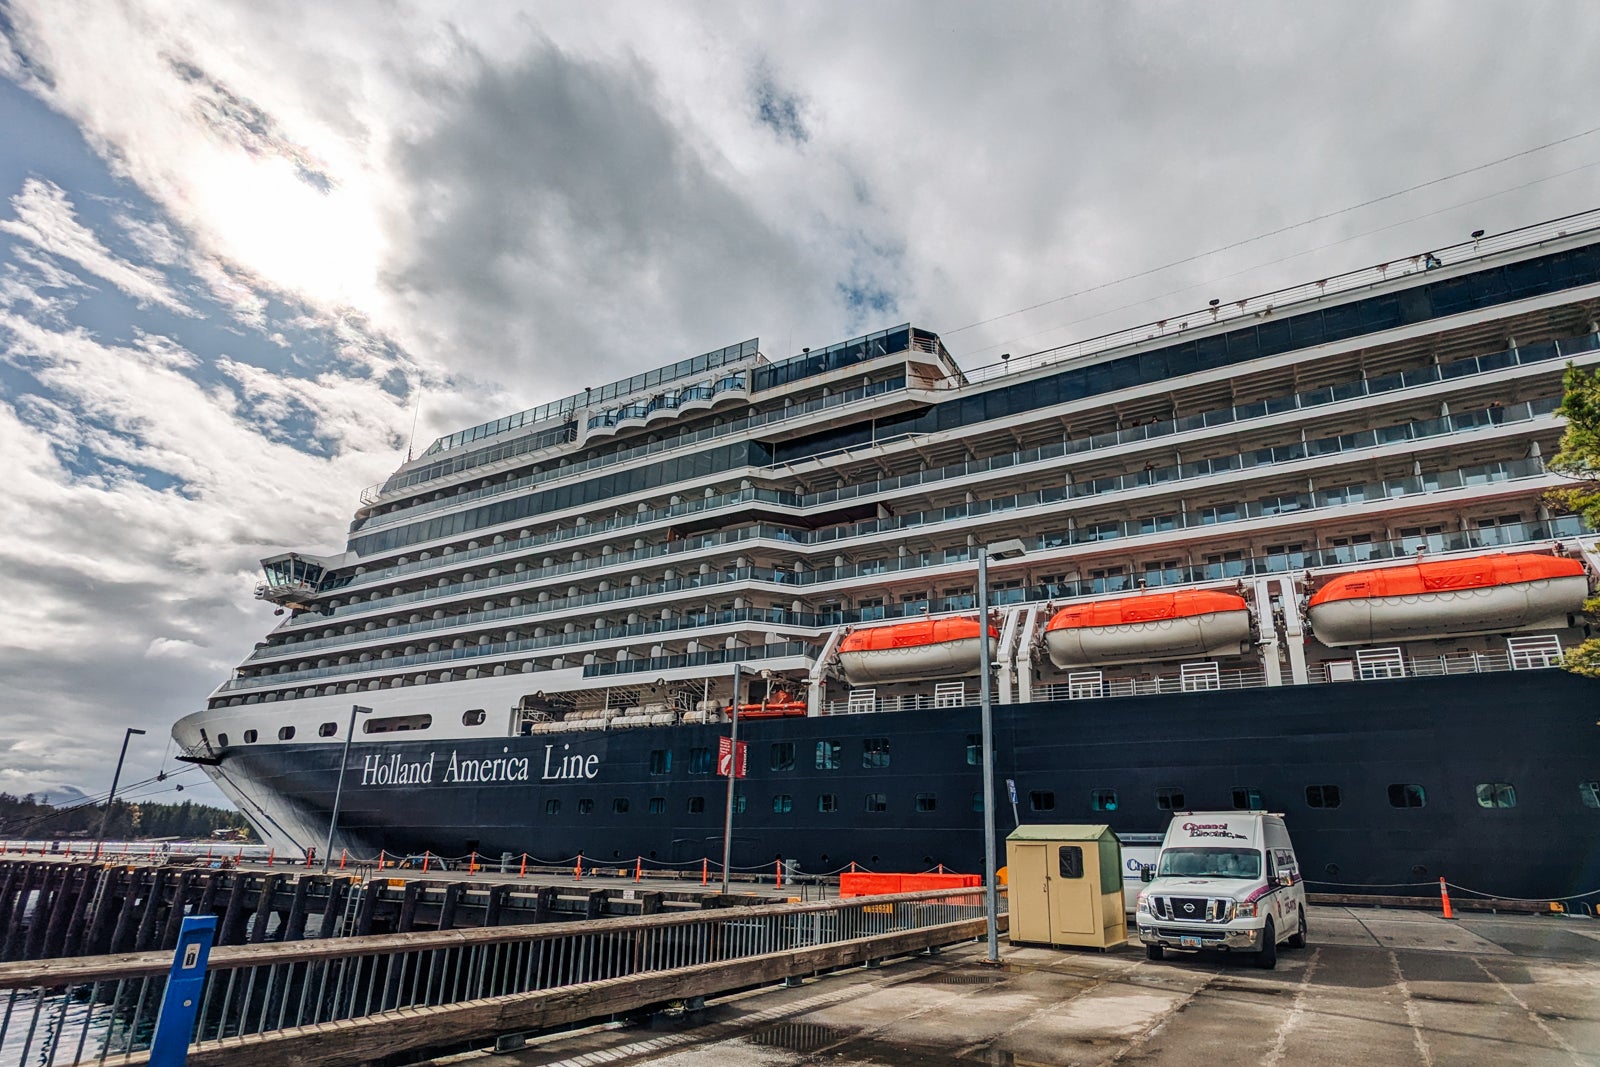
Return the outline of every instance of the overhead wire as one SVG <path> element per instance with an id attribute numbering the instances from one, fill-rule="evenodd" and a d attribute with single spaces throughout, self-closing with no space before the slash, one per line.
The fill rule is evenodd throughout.
<path id="1" fill-rule="evenodd" d="M 1387 201 L 1590 136 L 1600 131 L 1600 125 L 1582 131 L 1375 197 L 1219 246 L 1030 305 L 969 323 L 940 333 L 946 338 L 959 333 L 1164 271 L 1255 243 Z"/>

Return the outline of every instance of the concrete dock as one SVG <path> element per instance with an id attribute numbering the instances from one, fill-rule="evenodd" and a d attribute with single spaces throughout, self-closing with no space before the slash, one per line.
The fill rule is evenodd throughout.
<path id="1" fill-rule="evenodd" d="M 985 965 L 982 944 L 965 944 L 934 956 L 907 957 L 809 980 L 797 988 L 771 988 L 717 1000 L 694 1014 L 656 1016 L 649 1024 L 611 1024 L 538 1039 L 512 1054 L 471 1053 L 433 1061 L 437 1064 L 596 1065 L 652 1064 L 662 1067 L 907 1065 L 1080 1065 L 1128 1062 L 1177 1066 L 1454 1064 L 1541 1065 L 1600 1064 L 1600 922 L 1580 917 L 1471 915 L 1451 923 L 1425 912 L 1316 906 L 1310 910 L 1311 944 L 1305 950 L 1281 952 L 1276 971 L 1258 971 L 1247 957 L 1174 954 L 1152 963 L 1136 944 L 1101 953 L 1002 945 L 1003 966 Z"/>

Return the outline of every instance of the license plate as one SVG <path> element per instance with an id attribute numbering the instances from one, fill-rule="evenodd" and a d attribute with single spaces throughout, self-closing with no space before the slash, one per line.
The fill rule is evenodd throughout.
<path id="1" fill-rule="evenodd" d="M 1180 936 L 1180 947 L 1190 949 L 1200 949 L 1202 944 L 1201 938 L 1197 936 Z"/>

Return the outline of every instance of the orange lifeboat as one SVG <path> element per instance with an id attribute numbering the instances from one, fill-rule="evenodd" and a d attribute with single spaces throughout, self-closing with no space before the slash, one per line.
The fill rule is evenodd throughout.
<path id="1" fill-rule="evenodd" d="M 1052 661 L 1061 668 L 1158 661 L 1208 655 L 1237 655 L 1247 649 L 1252 636 L 1248 604 L 1240 595 L 1211 590 L 1180 590 L 1168 592 L 1155 592 L 1069 605 L 1056 613 L 1046 626 L 1045 643 Z"/>
<path id="2" fill-rule="evenodd" d="M 741 704 L 739 708 L 739 718 L 772 718 L 792 716 L 804 716 L 807 712 L 806 702 L 783 690 L 778 690 L 771 693 L 766 701 Z M 725 713 L 731 713 L 731 705 L 723 709 Z"/>
<path id="3" fill-rule="evenodd" d="M 1570 624 L 1567 616 L 1580 611 L 1589 591 L 1583 564 L 1576 559 L 1523 552 L 1428 562 L 1341 574 L 1325 584 L 1309 600 L 1308 618 L 1319 642 L 1335 647 L 1381 640 L 1421 640 L 1546 628 L 1563 628 Z"/>
<path id="4" fill-rule="evenodd" d="M 980 627 L 976 618 L 955 617 L 923 620 L 853 630 L 839 644 L 839 657 L 847 679 L 851 685 L 954 677 L 977 673 L 981 667 Z M 991 626 L 988 630 L 991 655 L 997 654 L 999 632 Z"/>

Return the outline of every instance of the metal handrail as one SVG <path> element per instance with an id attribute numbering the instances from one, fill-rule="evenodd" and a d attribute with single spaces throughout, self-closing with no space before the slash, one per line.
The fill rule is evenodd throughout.
<path id="1" fill-rule="evenodd" d="M 878 954 L 889 955 L 907 932 L 922 931 L 927 945 L 964 939 L 973 920 L 983 918 L 982 890 L 967 888 L 794 904 L 780 904 L 530 926 L 470 929 L 223 947 L 212 952 L 200 996 L 192 1052 L 257 1036 L 368 1020 L 381 1025 L 398 1014 L 754 959 L 829 946 L 857 945 L 870 959 L 873 940 L 884 943 Z M 121 956 L 85 957 L 0 965 L 0 1064 L 64 1064 L 139 1056 L 148 1046 L 172 961 L 169 952 Z"/>

